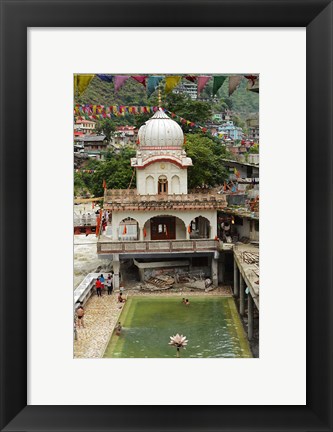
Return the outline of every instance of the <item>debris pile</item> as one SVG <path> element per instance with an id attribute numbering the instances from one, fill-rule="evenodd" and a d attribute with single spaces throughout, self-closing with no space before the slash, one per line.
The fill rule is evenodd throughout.
<path id="1" fill-rule="evenodd" d="M 156 291 L 167 290 L 173 288 L 179 288 L 179 284 L 183 287 L 189 288 L 190 290 L 194 289 L 202 290 L 207 292 L 216 288 L 212 284 L 211 279 L 204 277 L 204 273 L 201 271 L 195 271 L 197 272 L 175 273 L 172 277 L 169 273 L 169 275 L 159 275 L 151 276 L 145 280 L 145 281 L 141 286 L 142 291 Z"/>
<path id="2" fill-rule="evenodd" d="M 172 277 L 168 275 L 160 275 L 155 277 L 151 277 L 145 281 L 146 282 L 142 285 L 142 289 L 145 290 L 151 291 L 162 290 L 170 289 L 173 285 L 175 283 L 175 279 Z"/>
<path id="3" fill-rule="evenodd" d="M 245 251 L 241 253 L 241 258 L 243 261 L 244 262 L 248 264 L 259 264 L 259 253 Z"/>

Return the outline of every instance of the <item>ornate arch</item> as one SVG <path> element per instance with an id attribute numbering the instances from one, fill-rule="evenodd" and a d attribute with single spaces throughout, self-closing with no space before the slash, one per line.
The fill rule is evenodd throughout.
<path id="1" fill-rule="evenodd" d="M 171 194 L 180 194 L 180 177 L 176 174 L 171 177 Z"/>
<path id="2" fill-rule="evenodd" d="M 158 214 L 150 215 L 150 217 L 148 212 L 147 214 L 147 218 L 143 221 L 141 226 L 144 227 L 147 222 L 151 220 L 150 219 L 157 217 L 175 217 L 183 222 L 186 229 L 187 225 L 186 222 L 180 217 L 173 214 Z"/>
<path id="3" fill-rule="evenodd" d="M 148 195 L 152 195 L 156 193 L 155 188 L 155 180 L 153 176 L 152 175 L 148 175 L 145 179 L 145 186 L 146 194 Z"/>

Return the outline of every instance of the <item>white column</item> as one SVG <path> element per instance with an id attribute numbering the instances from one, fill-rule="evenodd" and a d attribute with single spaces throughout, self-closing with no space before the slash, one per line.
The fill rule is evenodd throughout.
<path id="1" fill-rule="evenodd" d="M 119 275 L 120 267 L 119 254 L 113 254 L 113 262 L 114 280 L 114 290 L 119 289 L 120 280 Z"/>
<path id="2" fill-rule="evenodd" d="M 239 272 L 236 260 L 234 258 L 234 296 L 237 297 L 239 296 Z"/>
<path id="3" fill-rule="evenodd" d="M 142 282 L 144 282 L 144 269 L 142 268 L 137 269 L 139 270 L 139 275 L 141 283 Z"/>
<path id="4" fill-rule="evenodd" d="M 111 227 L 112 225 L 112 240 L 114 241 L 118 241 L 118 228 L 117 217 L 116 219 L 114 212 L 112 215 Z"/>
<path id="5" fill-rule="evenodd" d="M 211 224 L 210 225 L 210 238 L 213 239 L 217 236 L 217 223 L 216 218 L 213 218 L 213 220 Z"/>
<path id="6" fill-rule="evenodd" d="M 254 303 L 250 292 L 249 291 L 248 298 L 248 338 L 250 341 L 253 337 L 253 330 L 254 316 L 254 312 L 253 307 L 254 309 Z"/>
<path id="7" fill-rule="evenodd" d="M 240 287 L 239 285 L 240 294 L 239 292 L 240 298 L 240 305 L 239 307 L 240 311 L 239 311 L 241 316 L 244 316 L 245 308 L 245 287 L 244 280 L 240 272 Z"/>
<path id="8" fill-rule="evenodd" d="M 138 228 L 139 230 L 139 239 L 140 241 L 144 241 L 144 237 L 143 233 L 144 227 L 139 226 Z"/>
<path id="9" fill-rule="evenodd" d="M 218 260 L 212 258 L 211 267 L 211 276 L 213 284 L 216 288 L 218 285 Z"/>

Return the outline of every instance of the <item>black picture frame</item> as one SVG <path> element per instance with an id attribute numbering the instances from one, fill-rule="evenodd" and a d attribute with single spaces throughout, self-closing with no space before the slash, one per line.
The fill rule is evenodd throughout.
<path id="1" fill-rule="evenodd" d="M 1 171 L 1 273 L 1 431 L 151 431 L 281 431 L 332 431 L 332 196 L 332 15 L 332 0 L 292 0 L 288 1 L 264 0 L 244 0 L 132 1 L 63 1 L 1 0 Z M 306 27 L 307 37 L 307 184 L 307 330 L 307 406 L 185 406 L 156 406 L 27 406 L 27 288 L 25 283 L 27 272 L 27 228 L 21 217 L 27 214 L 27 27 L 111 27 L 165 27 Z M 244 382 L 244 391 L 248 391 L 251 405 L 251 395 Z"/>

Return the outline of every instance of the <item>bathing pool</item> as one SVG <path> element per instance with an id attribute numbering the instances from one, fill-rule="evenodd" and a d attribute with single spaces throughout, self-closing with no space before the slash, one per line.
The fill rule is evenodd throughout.
<path id="1" fill-rule="evenodd" d="M 189 296 L 190 306 L 183 305 L 181 297 L 158 296 L 154 297 L 144 296 L 134 296 L 128 298 L 119 319 L 123 327 L 120 337 L 113 333 L 103 357 L 112 358 L 176 358 L 176 349 L 168 344 L 171 336 L 178 333 L 187 336 L 188 344 L 180 353 L 180 358 L 247 358 L 252 357 L 248 341 L 245 334 L 232 297 L 208 296 Z"/>

